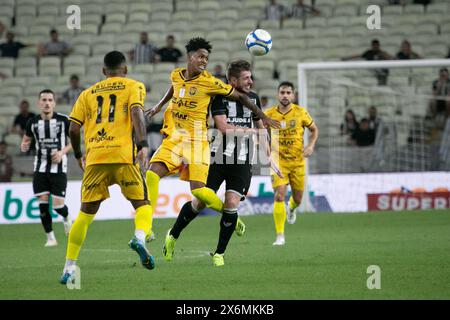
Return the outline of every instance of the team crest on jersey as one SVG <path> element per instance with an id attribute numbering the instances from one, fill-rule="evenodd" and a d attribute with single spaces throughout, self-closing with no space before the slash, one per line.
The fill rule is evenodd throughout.
<path id="1" fill-rule="evenodd" d="M 189 94 L 190 96 L 194 96 L 197 92 L 197 88 L 195 87 L 191 87 L 189 90 Z"/>
<path id="2" fill-rule="evenodd" d="M 296 126 L 296 120 L 290 120 L 289 125 L 290 128 L 295 128 Z"/>

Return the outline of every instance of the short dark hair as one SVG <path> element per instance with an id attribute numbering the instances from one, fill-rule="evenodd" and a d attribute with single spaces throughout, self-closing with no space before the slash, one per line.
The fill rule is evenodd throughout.
<path id="1" fill-rule="evenodd" d="M 104 64 L 108 69 L 112 69 L 113 70 L 118 68 L 122 64 L 126 62 L 126 59 L 122 52 L 116 51 L 112 51 L 108 53 L 107 53 L 104 58 Z"/>
<path id="2" fill-rule="evenodd" d="M 195 37 L 191 39 L 190 39 L 186 45 L 185 47 L 186 49 L 187 54 L 188 53 L 196 51 L 200 49 L 204 49 L 208 51 L 210 54 L 212 47 L 209 41 L 208 41 L 203 38 L 199 37 Z"/>
<path id="3" fill-rule="evenodd" d="M 52 94 L 54 99 L 55 99 L 55 93 L 50 89 L 44 89 L 40 91 L 38 96 L 40 99 L 41 95 L 41 94 L 45 93 L 49 93 Z"/>
<path id="4" fill-rule="evenodd" d="M 295 88 L 293 83 L 288 81 L 284 81 L 280 83 L 278 87 L 278 91 L 281 87 L 291 87 L 294 92 L 294 90 Z"/>
<path id="5" fill-rule="evenodd" d="M 50 32 L 50 34 L 57 33 L 58 33 L 56 29 L 51 29 Z"/>
<path id="6" fill-rule="evenodd" d="M 70 80 L 79 80 L 79 79 L 78 75 L 74 74 L 73 73 L 70 77 Z"/>
<path id="7" fill-rule="evenodd" d="M 240 59 L 239 60 L 235 60 L 231 62 L 228 66 L 227 71 L 227 76 L 228 80 L 232 77 L 239 78 L 241 72 L 244 71 L 251 71 L 251 65 L 248 61 Z"/>
<path id="8" fill-rule="evenodd" d="M 371 43 L 374 44 L 380 44 L 380 43 L 378 39 L 373 39 Z"/>
<path id="9" fill-rule="evenodd" d="M 167 36 L 166 39 L 171 39 L 175 40 L 175 36 L 171 34 Z"/>

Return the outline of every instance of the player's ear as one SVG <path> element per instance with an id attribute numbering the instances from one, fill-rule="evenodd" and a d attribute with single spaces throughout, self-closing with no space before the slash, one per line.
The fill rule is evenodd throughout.
<path id="1" fill-rule="evenodd" d="M 124 71 L 123 71 L 125 75 L 128 73 L 127 65 L 124 66 Z"/>
<path id="2" fill-rule="evenodd" d="M 102 69 L 102 73 L 106 76 L 107 76 L 106 68 L 104 66 Z"/>

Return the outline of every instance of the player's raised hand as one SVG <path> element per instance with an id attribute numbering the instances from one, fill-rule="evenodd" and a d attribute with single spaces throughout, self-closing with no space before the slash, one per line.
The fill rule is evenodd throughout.
<path id="1" fill-rule="evenodd" d="M 304 148 L 303 152 L 303 156 L 307 158 L 307 157 L 311 156 L 314 150 L 315 149 L 311 146 L 308 146 Z"/>
<path id="2" fill-rule="evenodd" d="M 270 118 L 266 116 L 262 119 L 261 119 L 265 127 L 268 128 L 270 127 L 278 129 L 281 128 L 280 122 L 276 120 Z"/>
<path id="3" fill-rule="evenodd" d="M 145 111 L 145 116 L 149 118 L 150 119 L 155 115 L 161 111 L 162 107 L 158 106 L 153 106 L 153 107 Z"/>

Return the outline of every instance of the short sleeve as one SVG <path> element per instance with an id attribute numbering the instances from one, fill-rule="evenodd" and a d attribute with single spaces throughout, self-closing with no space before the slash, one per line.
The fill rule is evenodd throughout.
<path id="1" fill-rule="evenodd" d="M 130 108 L 135 107 L 139 107 L 143 109 L 144 107 L 144 103 L 146 96 L 146 92 L 144 84 L 140 82 L 136 81 L 135 83 L 130 86 L 129 99 L 128 104 Z"/>
<path id="2" fill-rule="evenodd" d="M 20 42 L 17 42 L 18 48 L 21 49 L 25 47 L 26 47 L 26 45 Z"/>
<path id="3" fill-rule="evenodd" d="M 25 129 L 25 133 L 28 137 L 32 137 L 33 135 L 32 128 L 31 130 L 32 124 L 32 122 L 33 118 L 31 118 L 27 121 Z"/>
<path id="4" fill-rule="evenodd" d="M 302 126 L 304 127 L 308 127 L 312 125 L 314 121 L 313 120 L 309 113 L 308 113 L 306 109 L 303 109 Z"/>
<path id="5" fill-rule="evenodd" d="M 86 110 L 85 99 L 85 94 L 86 90 L 84 92 L 80 94 L 74 105 L 71 113 L 69 117 L 69 120 L 74 122 L 80 125 L 81 127 L 85 121 Z"/>
<path id="6" fill-rule="evenodd" d="M 255 97 L 256 101 L 256 104 L 259 109 L 261 109 L 261 104 L 259 96 L 256 95 Z M 252 120 L 254 121 L 258 121 L 260 120 L 259 116 L 255 115 L 257 114 L 252 113 Z"/>
<path id="7" fill-rule="evenodd" d="M 70 124 L 69 120 L 65 115 L 63 122 L 64 120 L 65 130 L 65 135 L 68 136 L 69 136 L 69 124 Z"/>
<path id="8" fill-rule="evenodd" d="M 219 79 L 218 78 L 212 77 L 208 84 L 208 90 L 207 94 L 210 96 L 218 95 L 227 96 L 231 95 L 234 90 L 234 88 L 230 85 L 225 83 Z"/>
<path id="9" fill-rule="evenodd" d="M 223 102 L 223 96 L 218 95 L 214 97 L 211 106 L 211 112 L 212 116 L 222 115 L 226 115 L 227 114 L 227 110 L 226 107 Z"/>

